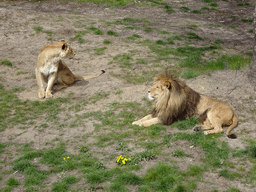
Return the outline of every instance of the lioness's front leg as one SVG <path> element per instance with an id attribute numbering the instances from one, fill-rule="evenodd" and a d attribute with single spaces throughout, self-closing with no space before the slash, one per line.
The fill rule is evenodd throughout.
<path id="1" fill-rule="evenodd" d="M 51 92 L 52 89 L 56 78 L 57 76 L 57 72 L 53 72 L 49 75 L 48 79 L 48 83 L 46 91 L 46 93 L 45 97 L 48 98 L 52 97 L 53 96 Z"/>
<path id="2" fill-rule="evenodd" d="M 39 70 L 36 68 L 35 72 L 38 86 L 38 95 L 40 99 L 41 97 L 41 99 L 45 97 L 45 91 L 43 85 L 43 77 Z"/>
<path id="3" fill-rule="evenodd" d="M 142 122 L 148 120 L 152 119 L 153 118 L 151 114 L 149 115 L 148 115 L 139 120 L 132 123 L 133 125 L 137 125 L 141 126 Z"/>

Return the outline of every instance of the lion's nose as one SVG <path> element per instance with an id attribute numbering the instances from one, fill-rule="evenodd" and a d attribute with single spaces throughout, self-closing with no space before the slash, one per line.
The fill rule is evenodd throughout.
<path id="1" fill-rule="evenodd" d="M 152 92 L 148 90 L 148 93 Z"/>

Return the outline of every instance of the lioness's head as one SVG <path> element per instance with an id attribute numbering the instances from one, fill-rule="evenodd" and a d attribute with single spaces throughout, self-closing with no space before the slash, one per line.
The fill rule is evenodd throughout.
<path id="1" fill-rule="evenodd" d="M 154 78 L 154 82 L 153 86 L 148 89 L 148 97 L 150 101 L 155 100 L 163 96 L 165 97 L 169 95 L 167 94 L 170 94 L 171 84 L 171 79 L 166 76 L 162 76 Z"/>
<path id="2" fill-rule="evenodd" d="M 71 59 L 75 56 L 75 52 L 73 50 L 70 45 L 67 44 L 65 40 L 60 41 L 64 43 L 63 44 L 61 48 L 62 51 L 61 56 L 63 57 L 67 57 Z"/>

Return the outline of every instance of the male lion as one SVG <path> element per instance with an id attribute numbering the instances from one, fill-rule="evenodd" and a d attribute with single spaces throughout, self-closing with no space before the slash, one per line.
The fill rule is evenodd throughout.
<path id="1" fill-rule="evenodd" d="M 104 70 L 94 75 L 86 76 L 82 76 L 74 75 L 67 66 L 61 59 L 62 58 L 67 57 L 71 59 L 75 56 L 75 52 L 72 49 L 66 42 L 65 40 L 61 40 L 61 42 L 54 43 L 46 45 L 43 47 L 38 56 L 36 70 L 35 68 L 36 77 L 38 85 L 38 94 L 39 98 L 45 98 L 43 97 L 49 98 L 53 96 L 51 92 L 54 84 L 59 84 L 54 87 L 57 89 L 61 89 L 73 85 L 75 81 L 80 80 L 85 80 L 94 77 L 98 76 L 105 72 Z M 43 85 L 43 81 L 47 83 L 46 92 Z"/>
<path id="2" fill-rule="evenodd" d="M 196 92 L 181 81 L 177 78 L 173 76 L 168 76 L 167 74 L 156 78 L 153 80 L 155 81 L 152 87 L 148 91 L 148 96 L 149 100 L 154 100 L 153 109 L 150 115 L 148 115 L 141 119 L 132 123 L 133 124 L 146 127 L 152 125 L 156 124 L 160 124 L 169 125 L 176 121 L 185 119 L 194 116 L 198 116 L 203 123 L 203 125 L 197 125 L 192 129 L 195 131 L 199 131 L 203 130 L 204 134 L 224 132 L 222 126 L 229 126 L 226 133 L 229 138 L 236 138 L 236 135 L 230 133 L 238 124 L 238 119 L 231 107 L 226 103 L 200 94 Z M 212 130 L 204 131 L 208 129 Z"/>

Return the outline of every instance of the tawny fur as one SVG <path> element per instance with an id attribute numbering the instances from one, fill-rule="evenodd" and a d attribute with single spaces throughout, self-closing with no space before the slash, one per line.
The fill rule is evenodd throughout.
<path id="1" fill-rule="evenodd" d="M 176 121 L 181 120 L 195 116 L 199 117 L 203 121 L 203 125 L 197 125 L 192 129 L 195 131 L 203 130 L 205 134 L 223 132 L 222 126 L 230 126 L 225 133 L 230 137 L 235 137 L 235 135 L 230 136 L 230 132 L 238 125 L 238 120 L 233 110 L 227 103 L 199 94 L 177 78 L 173 76 L 169 76 L 166 74 L 161 76 L 154 79 L 155 81 L 152 87 L 148 89 L 149 99 L 154 100 L 152 113 L 141 119 L 137 121 L 133 122 L 133 124 L 141 126 L 148 126 L 152 125 L 157 124 L 169 125 Z"/>
<path id="2" fill-rule="evenodd" d="M 73 85 L 75 81 L 80 80 L 85 80 L 91 78 L 96 77 L 104 73 L 103 69 L 100 73 L 94 74 L 96 75 L 82 76 L 74 75 L 67 66 L 61 59 L 62 58 L 67 57 L 71 59 L 75 56 L 75 52 L 72 49 L 66 42 L 64 39 L 60 42 L 54 43 L 46 45 L 43 47 L 38 56 L 36 70 L 35 68 L 36 77 L 38 85 L 38 94 L 39 98 L 49 98 L 53 96 L 52 91 L 54 84 L 58 84 L 53 88 L 60 89 Z M 43 82 L 47 83 L 46 91 L 43 85 Z"/>

